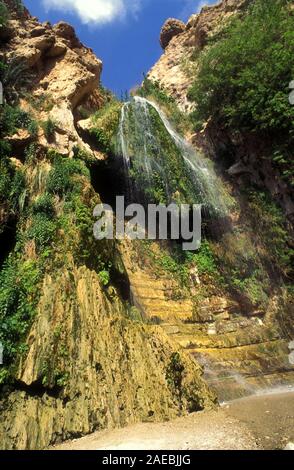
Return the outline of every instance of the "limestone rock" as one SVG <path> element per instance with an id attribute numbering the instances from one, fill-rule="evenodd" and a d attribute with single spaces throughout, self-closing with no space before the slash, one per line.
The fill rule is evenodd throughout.
<path id="1" fill-rule="evenodd" d="M 179 396 L 176 386 L 172 386 L 172 358 L 176 356 L 183 366 L 181 390 L 182 413 L 195 411 L 214 406 L 215 398 L 202 379 L 202 369 L 184 353 L 175 356 L 178 350 L 160 328 L 132 322 L 127 319 L 124 306 L 116 296 L 110 300 L 100 286 L 98 275 L 83 267 L 79 268 L 73 265 L 70 270 L 62 270 L 58 276 L 46 276 L 38 314 L 27 340 L 28 354 L 19 367 L 18 380 L 20 388 L 1 401 L 0 446 L 5 449 L 42 449 L 63 440 L 91 433 L 95 430 L 127 425 L 144 420 L 165 420 L 177 416 L 179 412 Z M 64 385 L 62 390 L 56 389 L 56 376 Z"/>
<path id="2" fill-rule="evenodd" d="M 182 33 L 185 29 L 185 25 L 182 21 L 172 18 L 171 18 L 167 20 L 162 28 L 160 36 L 160 43 L 163 49 L 166 49 L 172 38 Z"/>
<path id="3" fill-rule="evenodd" d="M 149 79 L 159 82 L 162 87 L 173 97 L 183 111 L 187 111 L 191 110 L 191 104 L 187 98 L 187 93 L 192 83 L 195 76 L 195 71 L 193 68 L 185 67 L 184 64 L 189 64 L 191 54 L 195 51 L 195 47 L 200 50 L 206 45 L 208 38 L 217 32 L 233 16 L 241 12 L 251 0 L 223 0 L 219 3 L 208 7 L 203 7 L 200 13 L 192 15 L 186 26 L 181 22 L 173 19 L 167 21 L 163 28 L 161 35 L 161 44 L 164 49 L 164 53 L 148 74 Z M 173 30 L 173 24 L 175 24 L 175 28 Z"/>

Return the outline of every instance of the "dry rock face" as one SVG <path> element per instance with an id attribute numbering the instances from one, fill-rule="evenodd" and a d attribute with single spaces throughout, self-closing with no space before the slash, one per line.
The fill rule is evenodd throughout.
<path id="1" fill-rule="evenodd" d="M 172 18 L 171 18 L 167 20 L 162 28 L 160 36 L 160 43 L 163 49 L 166 49 L 172 38 L 182 33 L 185 29 L 185 25 L 182 21 Z"/>
<path id="2" fill-rule="evenodd" d="M 62 21 L 54 26 L 47 22 L 42 24 L 25 10 L 23 14 L 12 12 L 8 27 L 7 39 L 0 44 L 0 53 L 6 60 L 21 61 L 28 69 L 32 76 L 32 86 L 30 91 L 33 97 L 37 98 L 46 95 L 50 101 L 52 109 L 38 116 L 45 122 L 48 118 L 57 123 L 55 137 L 49 145 L 62 154 L 69 154 L 75 145 L 79 145 L 92 154 L 91 148 L 81 140 L 75 127 L 73 114 L 76 107 L 91 97 L 93 102 L 98 105 L 101 100 L 99 93 L 100 78 L 102 70 L 102 63 L 94 54 L 92 50 L 82 45 L 78 39 L 72 26 Z M 40 138 L 40 142 L 46 147 L 48 143 L 43 134 Z"/>

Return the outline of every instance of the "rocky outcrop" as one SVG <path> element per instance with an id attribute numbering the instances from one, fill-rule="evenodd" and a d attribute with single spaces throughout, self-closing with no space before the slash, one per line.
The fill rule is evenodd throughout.
<path id="1" fill-rule="evenodd" d="M 160 43 L 162 48 L 165 49 L 169 44 L 172 38 L 177 36 L 183 32 L 184 32 L 185 28 L 185 24 L 181 21 L 173 18 L 169 18 L 165 23 L 162 28 L 160 36 Z"/>
<path id="2" fill-rule="evenodd" d="M 250 318 L 240 315 L 240 306 L 226 293 L 221 294 L 211 293 L 198 299 L 197 294 L 202 283 L 196 287 L 193 280 L 188 290 L 184 291 L 168 272 L 158 272 L 158 268 L 150 263 L 151 255 L 148 263 L 140 261 L 131 244 L 125 244 L 120 246 L 122 256 L 130 282 L 134 304 L 148 322 L 159 325 L 166 334 L 185 351 L 204 367 L 206 381 L 217 394 L 220 401 L 233 400 L 269 388 L 292 385 L 294 378 L 294 368 L 289 359 L 288 335 L 292 333 L 293 316 L 290 311 L 294 306 L 281 305 L 281 300 L 274 296 L 269 304 L 266 314 L 259 318 L 257 314 Z"/>
<path id="3" fill-rule="evenodd" d="M 165 52 L 159 60 L 149 72 L 148 77 L 152 80 L 158 81 L 163 88 L 172 96 L 174 97 L 180 108 L 184 111 L 188 110 L 192 107 L 187 98 L 187 93 L 195 75 L 195 71 L 193 66 L 191 66 L 191 55 L 195 53 L 195 49 L 199 51 L 206 45 L 209 38 L 218 32 L 233 15 L 240 14 L 243 10 L 252 0 L 224 0 L 216 5 L 203 7 L 199 14 L 192 15 L 184 29 L 181 21 L 178 28 L 173 29 L 174 20 L 168 20 L 161 33 L 161 42 Z M 172 34 L 174 30 L 177 34 Z"/>
<path id="4" fill-rule="evenodd" d="M 31 101 L 36 100 L 46 95 L 47 99 L 50 104 L 50 111 L 37 109 L 38 119 L 44 121 L 50 119 L 57 124 L 55 138 L 49 145 L 62 154 L 70 154 L 72 149 L 76 145 L 83 147 L 87 152 L 92 153 L 90 148 L 80 137 L 75 127 L 74 114 L 75 109 L 89 99 L 98 107 L 101 102 L 101 97 L 99 89 L 102 63 L 94 54 L 92 50 L 82 45 L 78 39 L 72 26 L 62 21 L 54 26 L 47 22 L 42 24 L 25 10 L 24 12 L 12 11 L 10 20 L 7 27 L 10 32 L 7 41 L 0 45 L 0 54 L 6 61 L 21 62 L 30 75 L 31 86 L 29 91 L 32 96 L 23 102 L 23 107 L 30 107 Z M 43 133 L 40 137 L 40 142 L 45 148 L 48 143 Z"/>
<path id="5" fill-rule="evenodd" d="M 27 340 L 28 354 L 19 367 L 16 390 L 1 400 L 0 445 L 2 449 L 41 449 L 64 440 L 88 434 L 97 430 L 148 420 L 165 420 L 177 416 L 180 408 L 182 414 L 213 406 L 215 398 L 201 378 L 202 369 L 186 355 L 177 353 L 177 349 L 159 327 L 153 327 L 131 321 L 123 305 L 114 291 L 105 292 L 101 287 L 97 274 L 85 268 L 72 265 L 53 277 L 49 275 L 44 279 L 43 292 L 36 319 Z M 180 382 L 173 379 L 178 364 L 182 373 Z"/>
<path id="6" fill-rule="evenodd" d="M 84 211 L 92 211 L 92 200 L 100 199 L 91 187 L 90 179 L 77 178 L 77 198 L 82 207 L 82 214 L 71 214 L 76 224 L 72 232 L 67 234 L 64 229 L 57 230 L 64 239 L 60 254 L 56 244 L 49 253 L 50 262 L 43 271 L 44 278 L 40 285 L 40 299 L 23 345 L 26 352 L 13 363 L 10 386 L 1 386 L 0 407 L 1 412 L 0 433 L 0 449 L 42 449 L 64 440 L 88 434 L 98 429 L 105 429 L 148 420 L 165 420 L 187 413 L 215 406 L 216 398 L 202 379 L 203 369 L 175 344 L 161 328 L 133 317 L 130 312 L 130 307 L 120 292 L 111 282 L 107 287 L 102 283 L 98 273 L 85 265 L 86 261 L 74 261 L 73 238 L 81 236 L 81 227 L 92 223 L 77 220 L 79 216 L 84 217 Z M 27 162 L 22 166 L 26 176 L 28 206 L 46 191 L 47 177 L 54 164 L 46 155 L 49 148 L 69 158 L 73 155 L 74 146 L 78 146 L 98 159 L 105 158 L 82 139 L 88 129 L 87 120 L 78 122 L 80 114 L 77 108 L 82 105 L 95 112 L 101 104 L 100 78 L 102 64 L 92 51 L 81 44 L 71 26 L 63 22 L 53 26 L 48 23 L 40 23 L 26 11 L 11 10 L 7 39 L 0 47 L 0 55 L 7 61 L 21 61 L 30 75 L 30 82 L 19 103 L 40 124 L 38 134 L 33 136 L 36 149 L 33 165 Z M 25 148 L 30 144 L 31 134 L 25 131 L 20 131 L 10 137 L 14 159 L 20 166 Z M 36 260 L 39 256 L 34 241 L 25 246 L 23 257 Z M 65 200 L 56 195 L 54 202 L 57 217 L 62 216 Z M 8 216 L 5 205 L 0 206 L 0 223 L 5 222 Z M 51 126 L 50 139 L 44 130 L 49 119 Z M 115 249 L 111 245 L 103 255 L 107 256 Z M 91 248 L 92 236 L 87 233 Z M 32 221 L 28 218 L 24 222 L 29 225 Z M 66 239 L 70 247 L 66 252 Z M 94 252 L 93 259 L 100 255 Z"/>

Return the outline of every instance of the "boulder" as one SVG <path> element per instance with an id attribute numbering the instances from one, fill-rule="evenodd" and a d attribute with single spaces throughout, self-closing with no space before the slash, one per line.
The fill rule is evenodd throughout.
<path id="1" fill-rule="evenodd" d="M 185 31 L 185 24 L 181 21 L 173 18 L 169 18 L 165 23 L 162 28 L 160 36 L 160 43 L 163 49 L 166 49 L 170 42 L 173 37 L 177 36 Z"/>

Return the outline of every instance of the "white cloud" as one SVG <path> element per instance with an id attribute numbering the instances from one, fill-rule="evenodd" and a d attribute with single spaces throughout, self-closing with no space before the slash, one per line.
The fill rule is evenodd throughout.
<path id="1" fill-rule="evenodd" d="M 52 10 L 56 10 L 69 13 L 70 12 L 74 13 L 79 16 L 80 20 L 85 24 L 103 24 L 108 23 L 116 19 L 121 19 L 125 17 L 128 12 L 136 15 L 140 7 L 141 0 L 43 0 L 43 3 L 47 11 Z"/>

